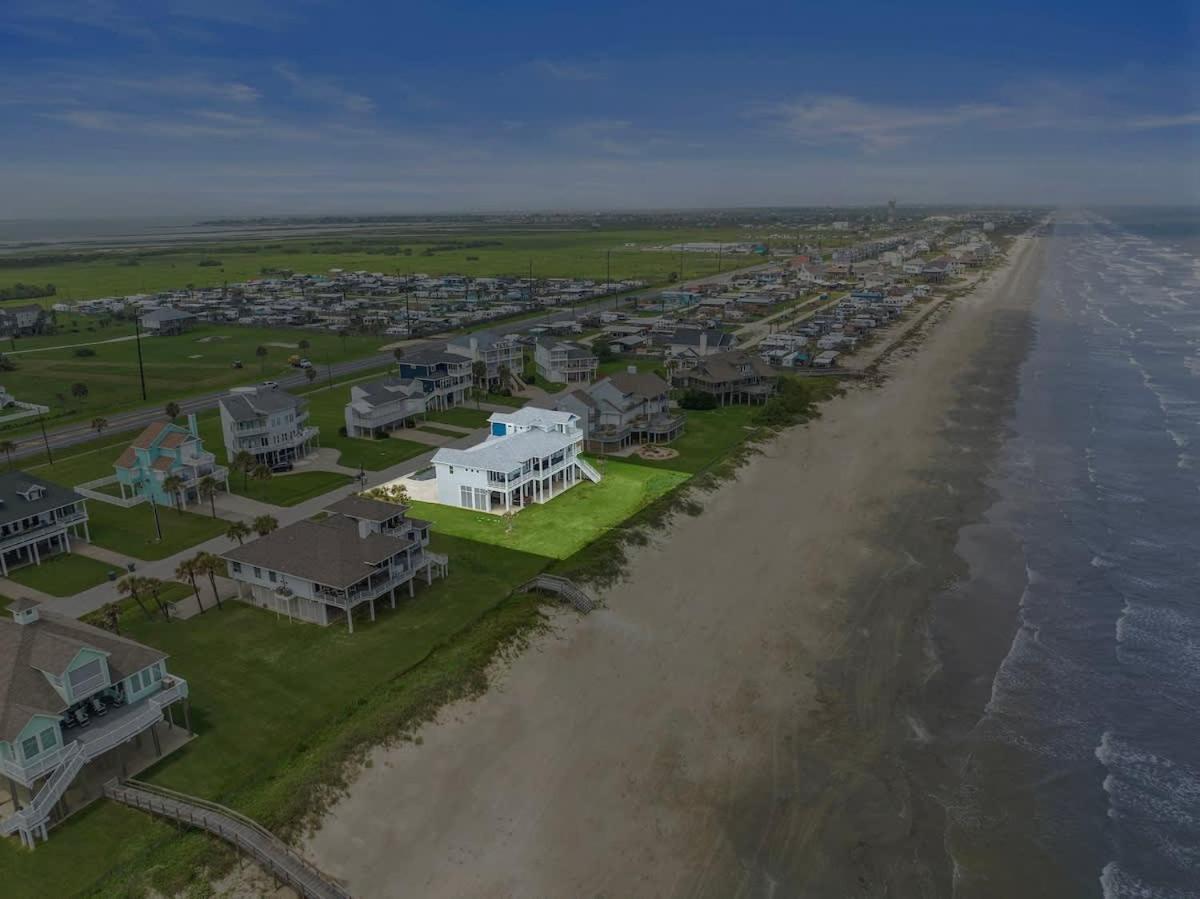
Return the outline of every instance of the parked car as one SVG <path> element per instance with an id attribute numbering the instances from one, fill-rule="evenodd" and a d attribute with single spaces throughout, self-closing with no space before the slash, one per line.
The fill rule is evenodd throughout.
<path id="1" fill-rule="evenodd" d="M 293 471 L 293 463 L 286 461 L 282 462 L 278 462 L 270 466 L 271 473 L 283 473 Z"/>
<path id="2" fill-rule="evenodd" d="M 266 380 L 261 383 L 261 386 L 271 389 L 278 389 L 279 386 L 277 381 L 271 380 Z"/>

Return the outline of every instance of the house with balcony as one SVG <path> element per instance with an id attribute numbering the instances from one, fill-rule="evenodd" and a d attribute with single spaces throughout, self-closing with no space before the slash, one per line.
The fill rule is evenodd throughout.
<path id="1" fill-rule="evenodd" d="M 429 522 L 408 517 L 405 505 L 353 495 L 328 507 L 324 518 L 298 521 L 224 553 L 229 577 L 237 583 L 239 598 L 297 620 L 327 625 L 344 620 L 352 634 L 356 609 L 367 606 L 371 621 L 375 620 L 377 601 L 388 600 L 394 609 L 398 590 L 406 590 L 411 598 L 418 575 L 430 585 L 434 577 L 448 574 L 448 558 L 429 549 Z"/>
<path id="2" fill-rule="evenodd" d="M 0 475 L 0 575 L 7 576 L 11 569 L 30 564 L 40 565 L 44 558 L 70 551 L 70 536 L 90 540 L 85 498 L 75 491 L 21 471 L 10 471 Z"/>
<path id="3" fill-rule="evenodd" d="M 447 343 L 447 352 L 467 359 L 472 363 L 483 361 L 486 367 L 486 378 L 488 386 L 500 386 L 500 373 L 502 368 L 507 368 L 510 373 L 519 376 L 523 368 L 524 351 L 519 339 L 514 335 L 502 335 L 489 331 L 478 331 L 455 337 Z"/>
<path id="4" fill-rule="evenodd" d="M 534 358 L 538 377 L 552 383 L 565 384 L 591 383 L 595 378 L 599 361 L 590 349 L 574 342 L 542 337 L 535 343 Z"/>
<path id="5" fill-rule="evenodd" d="M 228 491 L 228 469 L 216 464 L 215 455 L 204 448 L 195 414 L 189 414 L 186 429 L 172 422 L 155 422 L 146 427 L 114 464 L 116 484 L 122 499 L 141 496 L 161 505 L 175 504 L 184 505 L 201 500 L 200 484 L 207 477 Z M 169 489 L 172 477 L 178 479 L 178 486 L 173 490 Z"/>
<path id="6" fill-rule="evenodd" d="M 319 429 L 308 424 L 309 414 L 306 401 L 277 388 L 259 386 L 233 388 L 230 393 L 219 400 L 219 409 L 227 458 L 232 459 L 239 451 L 249 452 L 258 462 L 271 465 L 303 458 L 318 445 Z"/>
<path id="7" fill-rule="evenodd" d="M 776 391 L 777 375 L 770 365 L 758 356 L 744 351 L 734 351 L 711 356 L 701 360 L 692 368 L 679 371 L 673 378 L 675 385 L 683 389 L 701 392 L 715 397 L 720 404 L 764 402 Z"/>
<path id="8" fill-rule="evenodd" d="M 31 599 L 18 598 L 8 606 L 8 618 L 0 618 L 0 768 L 6 789 L 0 790 L 0 835 L 18 836 L 27 847 L 48 836 L 48 828 L 101 795 L 103 783 L 115 777 L 134 775 L 189 739 L 188 683 L 168 670 L 166 653 L 51 611 Z M 183 724 L 176 723 L 174 706 L 183 702 Z"/>
<path id="9" fill-rule="evenodd" d="M 422 350 L 403 356 L 399 362 L 399 378 L 406 380 L 416 380 L 421 384 L 426 397 L 426 408 L 430 411 L 437 411 L 455 407 L 466 402 L 472 383 L 471 360 L 459 354 L 436 350 Z"/>
<path id="10" fill-rule="evenodd" d="M 346 435 L 356 437 L 376 437 L 409 426 L 412 421 L 426 412 L 428 399 L 423 384 L 420 380 L 391 377 L 380 380 L 351 386 L 350 399 L 344 410 Z"/>
<path id="11" fill-rule="evenodd" d="M 596 469 L 580 457 L 584 438 L 580 416 L 573 412 L 527 406 L 516 410 L 494 413 L 489 419 L 489 436 L 482 442 L 464 449 L 439 448 L 433 456 L 438 503 L 500 514 L 521 509 L 530 504 L 546 502 L 585 479 L 598 483 L 602 477 Z"/>
<path id="12" fill-rule="evenodd" d="M 139 316 L 139 325 L 149 334 L 161 336 L 171 336 L 181 334 L 190 328 L 197 319 L 197 315 L 172 308 L 159 308 L 147 312 Z"/>
<path id="13" fill-rule="evenodd" d="M 584 432 L 585 448 L 591 452 L 608 453 L 617 452 L 632 445 L 648 443 L 670 443 L 685 431 L 686 417 L 684 413 L 671 407 L 669 395 L 670 385 L 655 373 L 638 373 L 636 366 L 629 366 L 627 371 L 614 373 L 584 388 L 564 393 L 556 399 L 555 408 L 577 414 Z"/>

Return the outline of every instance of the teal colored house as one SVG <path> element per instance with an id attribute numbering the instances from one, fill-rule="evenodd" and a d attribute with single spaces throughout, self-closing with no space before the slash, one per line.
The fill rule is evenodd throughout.
<path id="1" fill-rule="evenodd" d="M 0 794 L 0 835 L 17 835 L 28 847 L 47 835 L 49 826 L 101 795 L 103 782 L 148 766 L 190 738 L 190 716 L 187 711 L 188 683 L 168 671 L 164 652 L 42 608 L 32 600 L 20 598 L 9 604 L 10 620 L 0 619 L 0 779 L 7 786 Z M 172 709 L 178 703 L 184 704 L 183 726 L 176 722 Z"/>
<path id="2" fill-rule="evenodd" d="M 195 415 L 189 415 L 187 428 L 168 422 L 156 422 L 148 426 L 122 454 L 114 465 L 122 499 L 143 497 L 159 504 L 173 505 L 177 502 L 183 505 L 200 500 L 199 482 L 207 476 L 228 490 L 228 470 L 216 464 L 214 454 L 205 450 L 199 436 Z M 173 491 L 168 478 L 178 478 Z"/>

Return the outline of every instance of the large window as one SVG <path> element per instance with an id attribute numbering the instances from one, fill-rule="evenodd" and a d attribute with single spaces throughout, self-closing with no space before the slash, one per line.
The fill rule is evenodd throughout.
<path id="1" fill-rule="evenodd" d="M 39 738 L 42 751 L 47 751 L 55 747 L 58 743 L 58 737 L 56 728 L 52 726 L 45 729 L 39 734 Z"/>
<path id="2" fill-rule="evenodd" d="M 463 485 L 460 489 L 460 496 L 461 506 L 465 508 L 472 508 L 473 503 L 472 496 L 472 488 Z"/>
<path id="3" fill-rule="evenodd" d="M 98 659 L 94 660 L 72 670 L 68 676 L 72 696 L 77 699 L 81 698 L 106 685 L 103 670 L 102 661 Z"/>
<path id="4" fill-rule="evenodd" d="M 37 736 L 25 739 L 22 743 L 22 753 L 25 759 L 29 759 L 38 755 L 40 751 Z"/>

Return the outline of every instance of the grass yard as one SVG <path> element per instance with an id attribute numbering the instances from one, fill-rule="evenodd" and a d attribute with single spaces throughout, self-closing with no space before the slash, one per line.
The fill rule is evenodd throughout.
<path id="1" fill-rule="evenodd" d="M 659 470 L 609 460 L 596 463 L 604 476 L 601 484 L 581 483 L 545 504 L 529 506 L 515 515 L 510 534 L 502 517 L 472 510 L 424 502 L 412 502 L 412 515 L 431 521 L 436 532 L 504 546 L 557 559 L 566 558 L 687 479 L 690 475 L 679 471 Z"/>
<path id="2" fill-rule="evenodd" d="M 452 438 L 460 438 L 466 436 L 461 432 L 426 424 L 418 426 L 417 430 L 441 436 Z"/>
<path id="3" fill-rule="evenodd" d="M 232 492 L 261 502 L 282 506 L 292 506 L 329 492 L 352 482 L 354 478 L 338 472 L 320 471 L 307 471 L 276 475 L 266 481 L 247 480 L 244 487 L 241 473 L 231 473 L 229 484 Z"/>
<path id="4" fill-rule="evenodd" d="M 398 438 L 369 439 L 340 436 L 339 430 L 344 424 L 344 408 L 349 399 L 349 390 L 336 388 L 329 390 L 316 390 L 306 395 L 309 400 L 310 424 L 320 428 L 320 447 L 336 449 L 340 453 L 338 461 L 341 465 L 373 471 L 385 469 L 429 450 L 429 446 Z"/>
<path id="5" fill-rule="evenodd" d="M 170 654 L 169 669 L 189 680 L 192 723 L 199 737 L 142 776 L 155 783 L 227 804 L 272 828 L 295 828 L 318 788 L 358 746 L 376 745 L 450 699 L 479 688 L 496 646 L 541 618 L 535 599 L 506 596 L 545 566 L 545 558 L 437 535 L 434 548 L 451 556 L 451 577 L 418 588 L 415 600 L 403 600 L 396 611 L 381 607 L 376 624 L 360 619 L 352 636 L 345 629 L 287 622 L 266 611 L 231 602 L 183 622 L 146 621 L 137 610 L 123 618 L 124 632 Z M 113 803 L 100 802 L 74 817 L 33 853 L 19 847 L 15 840 L 0 840 L 0 875 L 12 895 L 139 895 L 150 884 L 169 896 L 184 892 L 195 872 L 216 856 L 229 857 L 221 843 L 196 833 L 179 837 L 171 825 Z"/>
<path id="6" fill-rule="evenodd" d="M 493 414 L 490 410 L 480 409 L 465 405 L 428 413 L 426 417 L 429 422 L 438 422 L 473 429 L 488 427 L 488 417 Z"/>
<path id="7" fill-rule="evenodd" d="M 104 582 L 108 580 L 108 572 L 115 569 L 112 565 L 84 556 L 73 553 L 56 555 L 51 558 L 43 557 L 42 565 L 32 565 L 10 570 L 9 579 L 35 590 L 61 597 L 70 596 Z"/>
<path id="8" fill-rule="evenodd" d="M 518 408 L 522 407 L 529 402 L 528 398 L 512 395 L 507 395 L 496 393 L 486 393 L 481 398 L 481 402 L 490 403 L 494 405 L 509 406 L 514 408 Z"/>
<path id="9" fill-rule="evenodd" d="M 629 366 L 634 366 L 639 373 L 650 373 L 663 371 L 663 360 L 657 357 L 639 356 L 619 356 L 615 358 L 599 363 L 597 377 L 601 377 L 619 372 L 627 371 Z"/>
<path id="10" fill-rule="evenodd" d="M 164 539 L 157 543 L 152 506 L 148 502 L 128 509 L 94 501 L 88 503 L 89 523 L 92 542 L 111 550 L 143 560 L 161 559 L 223 534 L 229 523 L 223 519 L 187 511 L 180 513 L 173 508 L 158 506 L 158 515 Z"/>
<path id="11" fill-rule="evenodd" d="M 721 458 L 752 434 L 748 429 L 752 416 L 761 406 L 734 405 L 707 411 L 686 411 L 687 423 L 684 434 L 666 446 L 679 452 L 679 457 L 661 461 L 644 460 L 635 455 L 623 457 L 621 461 L 652 468 L 679 471 L 694 474 Z"/>

